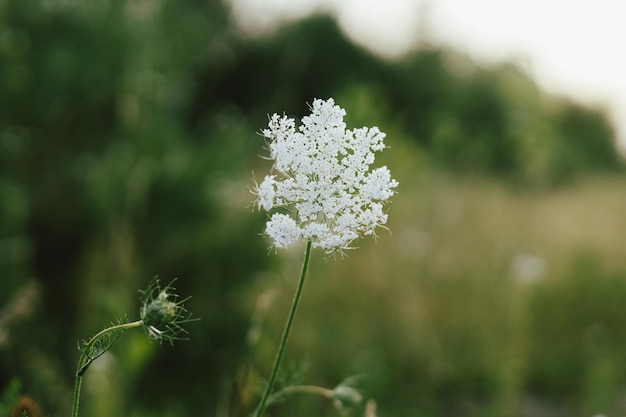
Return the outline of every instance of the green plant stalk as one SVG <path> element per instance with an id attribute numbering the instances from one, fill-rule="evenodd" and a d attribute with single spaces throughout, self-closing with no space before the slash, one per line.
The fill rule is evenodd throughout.
<path id="1" fill-rule="evenodd" d="M 84 372 L 83 368 L 86 364 L 87 356 L 81 353 L 81 356 L 78 363 L 73 398 L 72 417 L 78 417 L 78 412 L 80 392 L 82 383 L 82 379 Z M 121 324 L 109 327 L 101 331 L 91 338 L 85 346 L 85 351 L 92 347 L 97 340 L 104 335 L 110 332 L 128 329 L 143 326 L 143 320 L 139 320 L 134 322 Z"/>
<path id="2" fill-rule="evenodd" d="M 266 407 L 266 404 L 272 390 L 284 352 L 288 338 L 299 302 L 301 297 L 305 278 L 310 256 L 311 248 L 311 241 L 309 240 L 306 245 L 305 253 L 300 277 L 285 326 L 275 359 L 272 371 L 260 403 L 255 413 L 255 417 L 261 417 Z"/>
<path id="3" fill-rule="evenodd" d="M 333 390 L 317 386 L 309 385 L 293 385 L 285 388 L 279 391 L 276 395 L 285 395 L 298 393 L 305 394 L 310 394 L 322 396 L 328 398 L 333 398 L 334 391 Z"/>

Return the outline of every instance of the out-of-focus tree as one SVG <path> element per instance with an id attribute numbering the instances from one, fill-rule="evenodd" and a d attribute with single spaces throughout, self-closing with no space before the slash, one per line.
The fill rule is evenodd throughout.
<path id="1" fill-rule="evenodd" d="M 488 68 L 478 66 L 468 58 L 449 50 L 434 48 L 418 50 L 399 61 L 386 62 L 349 42 L 330 17 L 316 16 L 259 39 L 230 38 L 228 53 L 217 68 L 212 61 L 199 71 L 194 113 L 226 103 L 234 104 L 245 111 L 257 124 L 262 124 L 268 112 L 283 111 L 292 114 L 305 114 L 304 104 L 316 97 L 340 96 L 356 85 L 376 92 L 391 119 L 383 121 L 395 124 L 445 170 L 490 174 L 536 185 L 562 183 L 583 172 L 615 170 L 622 165 L 615 147 L 615 134 L 604 112 L 544 94 L 520 67 L 510 62 Z"/>

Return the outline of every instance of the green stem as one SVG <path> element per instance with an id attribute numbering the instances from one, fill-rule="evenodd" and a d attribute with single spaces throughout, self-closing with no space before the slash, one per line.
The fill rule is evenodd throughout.
<path id="1" fill-rule="evenodd" d="M 108 333 L 115 331 L 125 330 L 130 328 L 139 327 L 143 324 L 142 319 L 134 322 L 121 324 L 109 327 L 101 331 L 91 338 L 85 345 L 77 366 L 76 378 L 73 397 L 72 417 L 77 417 L 79 404 L 80 391 L 82 383 L 82 378 L 86 370 L 85 366 L 88 365 L 89 358 L 83 353 L 88 351 L 96 342 L 99 338 Z"/>
<path id="2" fill-rule="evenodd" d="M 285 326 L 275 359 L 272 371 L 260 403 L 255 413 L 255 417 L 261 417 L 266 407 L 266 404 L 272 390 L 280 365 L 290 331 L 301 296 L 311 251 L 311 241 L 307 241 L 303 264 L 300 277 Z"/>
<path id="3" fill-rule="evenodd" d="M 293 385 L 285 388 L 277 392 L 276 396 L 293 394 L 296 393 L 301 393 L 319 395 L 328 398 L 333 398 L 334 391 L 327 388 L 317 386 L 309 385 Z"/>

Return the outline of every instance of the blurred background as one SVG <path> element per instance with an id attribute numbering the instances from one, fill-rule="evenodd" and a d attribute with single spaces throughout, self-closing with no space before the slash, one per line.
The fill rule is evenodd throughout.
<path id="1" fill-rule="evenodd" d="M 345 11 L 302 1 L 303 8 L 283 13 L 276 2 L 173 0 L 80 1 L 68 0 L 3 0 L 0 4 L 0 398 L 0 413 L 21 393 L 34 398 L 46 416 L 69 416 L 79 342 L 120 318 L 138 318 L 139 292 L 157 274 L 166 283 L 174 277 L 180 294 L 193 296 L 187 305 L 202 320 L 188 325 L 191 340 L 170 346 L 151 343 L 138 331 L 128 332 L 86 372 L 81 403 L 81 416 L 247 416 L 256 404 L 258 388 L 268 374 L 297 279 L 303 247 L 274 253 L 261 235 L 266 217 L 252 208 L 254 182 L 270 168 L 259 132 L 274 111 L 301 118 L 314 98 L 332 98 L 347 111 L 348 127 L 377 126 L 387 133 L 387 150 L 378 156 L 376 165 L 387 165 L 401 185 L 389 208 L 389 229 L 340 260 L 316 251 L 285 360 L 285 374 L 305 383 L 331 387 L 356 374 L 363 394 L 376 402 L 378 416 L 388 416 L 613 416 L 626 414 L 626 314 L 622 311 L 626 290 L 624 162 L 619 152 L 619 127 L 611 109 L 556 92 L 521 59 L 482 60 L 463 47 L 437 40 L 438 20 L 429 20 L 429 3 L 409 10 L 417 25 L 386 47 L 356 35 L 345 16 L 362 11 L 357 2 Z M 291 398 L 267 412 L 272 416 L 342 415 L 325 399 L 303 396 Z M 360 31 L 378 33 L 362 19 Z M 351 415 L 365 415 L 358 406 Z"/>

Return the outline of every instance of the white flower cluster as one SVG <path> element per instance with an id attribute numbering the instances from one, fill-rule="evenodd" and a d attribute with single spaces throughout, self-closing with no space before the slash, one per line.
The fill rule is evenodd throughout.
<path id="1" fill-rule="evenodd" d="M 351 243 L 360 236 L 374 234 L 375 227 L 386 224 L 387 216 L 383 210 L 383 203 L 393 195 L 398 182 L 391 178 L 388 168 L 383 167 L 370 171 L 369 167 L 375 161 L 374 152 L 383 150 L 385 134 L 376 127 L 347 130 L 343 118 L 346 112 L 331 99 L 326 100 L 314 99 L 311 115 L 302 118 L 302 125 L 297 128 L 294 119 L 274 114 L 263 134 L 268 140 L 270 158 L 274 160 L 273 175 L 266 176 L 256 190 L 258 207 L 268 211 L 278 207 L 285 210 L 273 214 L 267 223 L 266 232 L 273 240 L 275 248 L 284 248 L 298 240 L 311 241 L 313 247 L 320 247 L 329 252 L 349 248 Z"/>

